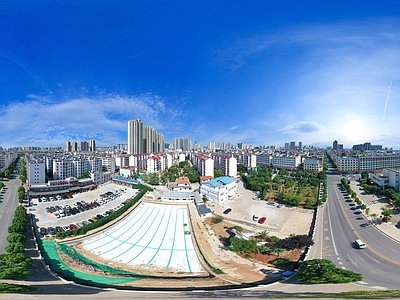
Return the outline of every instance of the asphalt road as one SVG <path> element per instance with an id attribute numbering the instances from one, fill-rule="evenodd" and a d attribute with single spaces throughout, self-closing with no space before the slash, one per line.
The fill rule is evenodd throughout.
<path id="1" fill-rule="evenodd" d="M 348 196 L 345 190 L 342 190 L 340 184 L 340 176 L 334 175 L 328 175 L 328 202 L 324 209 L 323 234 L 323 249 L 322 254 L 324 258 L 332 260 L 337 266 L 342 268 L 352 270 L 363 275 L 363 281 L 357 284 L 373 287 L 380 289 L 399 289 L 400 283 L 398 279 L 400 274 L 400 244 L 396 241 L 388 237 L 374 227 L 355 209 L 355 205 Z M 354 239 L 360 239 L 367 245 L 367 249 L 357 249 L 354 244 Z"/>
<path id="2" fill-rule="evenodd" d="M 8 233 L 8 228 L 11 224 L 14 216 L 14 212 L 19 203 L 18 202 L 18 195 L 17 191 L 20 184 L 20 181 L 17 174 L 12 174 L 11 179 L 4 181 L 5 185 L 0 195 L 0 254 L 5 254 L 5 248 L 8 244 L 6 240 Z"/>

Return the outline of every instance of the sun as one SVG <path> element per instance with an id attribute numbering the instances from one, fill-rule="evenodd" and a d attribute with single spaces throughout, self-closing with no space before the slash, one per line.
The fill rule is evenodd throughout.
<path id="1" fill-rule="evenodd" d="M 352 120 L 344 129 L 345 136 L 350 140 L 356 142 L 364 142 L 367 137 L 367 131 L 363 124 L 360 121 L 356 120 Z"/>

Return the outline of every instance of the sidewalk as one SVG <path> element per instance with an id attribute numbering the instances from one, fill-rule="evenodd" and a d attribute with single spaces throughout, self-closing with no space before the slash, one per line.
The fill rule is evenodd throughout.
<path id="1" fill-rule="evenodd" d="M 400 229 L 396 228 L 396 226 L 390 222 L 389 223 L 381 222 L 379 217 L 381 214 L 381 207 L 392 208 L 392 206 L 387 202 L 386 197 L 382 196 L 378 196 L 367 194 L 361 189 L 357 181 L 351 181 L 350 185 L 352 190 L 356 193 L 359 198 L 370 210 L 368 217 L 363 211 L 363 214 L 376 228 L 389 237 L 400 242 Z M 376 222 L 373 222 L 373 217 L 372 219 L 371 214 L 376 214 L 377 216 L 375 219 Z"/>

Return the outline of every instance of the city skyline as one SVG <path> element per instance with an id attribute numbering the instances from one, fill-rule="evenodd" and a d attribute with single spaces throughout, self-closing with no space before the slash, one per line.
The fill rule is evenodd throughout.
<path id="1" fill-rule="evenodd" d="M 399 119 L 400 45 L 400 7 L 395 0 L 373 3 L 364 3 L 340 1 L 333 3 L 283 1 L 227 2 L 182 2 L 154 3 L 146 1 L 117 3 L 109 1 L 83 3 L 79 1 L 59 2 L 39 0 L 33 3 L 7 2 L 0 3 L 0 17 L 5 30 L 0 31 L 0 129 L 0 146 L 4 148 L 22 146 L 65 147 L 65 141 L 96 141 L 96 146 L 101 147 L 127 143 L 127 121 L 137 119 L 165 136 L 165 142 L 172 143 L 175 138 L 187 137 L 203 146 L 213 142 L 244 143 L 248 145 L 283 145 L 291 141 L 302 141 L 303 145 L 327 147 L 336 139 L 347 148 L 367 141 L 397 150 L 400 146 Z"/>

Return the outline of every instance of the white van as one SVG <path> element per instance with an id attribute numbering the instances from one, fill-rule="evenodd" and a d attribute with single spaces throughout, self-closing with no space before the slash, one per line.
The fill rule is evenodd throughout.
<path id="1" fill-rule="evenodd" d="M 259 218 L 258 215 L 253 215 L 253 221 L 258 221 Z"/>
<path id="2" fill-rule="evenodd" d="M 358 240 L 355 240 L 354 244 L 355 244 L 357 248 L 362 249 L 366 248 L 366 246 L 360 239 L 356 239 Z"/>

